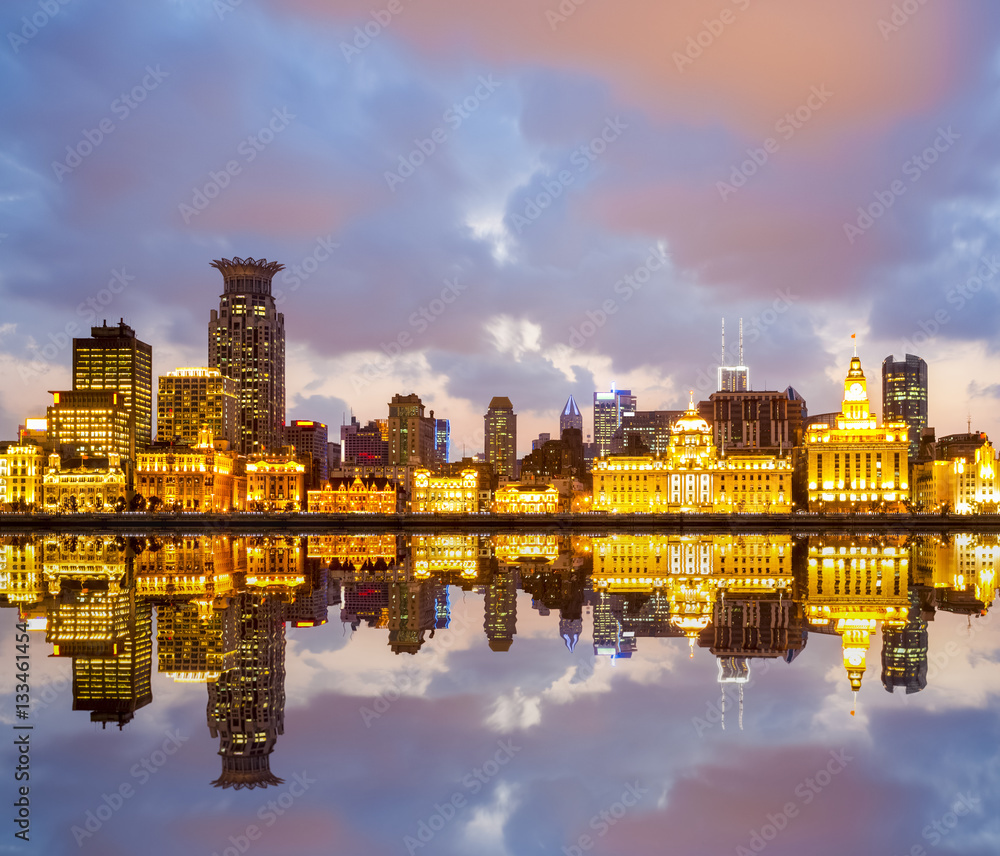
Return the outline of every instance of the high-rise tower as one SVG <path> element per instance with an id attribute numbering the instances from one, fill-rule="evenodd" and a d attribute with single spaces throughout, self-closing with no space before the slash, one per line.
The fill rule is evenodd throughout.
<path id="1" fill-rule="evenodd" d="M 209 328 L 209 365 L 236 381 L 237 409 L 237 450 L 244 454 L 261 453 L 281 445 L 285 413 L 285 345 L 284 314 L 278 312 L 271 291 L 272 277 L 285 267 L 275 261 L 236 258 L 215 260 L 211 264 L 224 276 L 224 292 L 220 297 L 220 309 L 212 310 Z"/>
<path id="2" fill-rule="evenodd" d="M 561 437 L 564 431 L 569 428 L 576 428 L 583 432 L 583 418 L 580 410 L 572 395 L 570 395 L 560 415 L 560 427 L 559 436 Z"/>
<path id="3" fill-rule="evenodd" d="M 150 345 L 137 339 L 134 330 L 122 321 L 117 325 L 109 327 L 106 322 L 100 327 L 91 327 L 91 338 L 73 338 L 73 390 L 78 392 L 104 390 L 117 392 L 129 422 L 128 457 L 134 458 L 136 449 L 147 447 L 152 443 L 152 350 Z"/>
<path id="4" fill-rule="evenodd" d="M 509 397 L 495 396 L 491 401 L 487 412 L 484 416 L 485 426 L 485 457 L 496 475 L 505 475 L 511 478 L 515 478 L 516 460 L 516 415 Z"/>
<path id="5" fill-rule="evenodd" d="M 634 417 L 636 406 L 636 397 L 632 395 L 630 390 L 618 390 L 612 382 L 612 388 L 610 392 L 594 392 L 594 441 L 600 456 L 605 457 L 610 453 L 612 439 L 615 432 L 621 424 L 623 416 L 629 415 Z"/>
<path id="6" fill-rule="evenodd" d="M 737 392 L 744 392 L 749 390 L 749 369 L 744 365 L 743 354 L 743 326 L 741 317 L 739 324 L 738 365 L 727 365 L 727 359 L 725 343 L 725 319 L 722 319 L 722 346 L 720 366 L 718 370 L 718 391 Z"/>
<path id="7" fill-rule="evenodd" d="M 928 371 L 926 362 L 918 356 L 906 354 L 904 360 L 895 361 L 893 355 L 889 355 L 882 363 L 882 417 L 884 422 L 906 422 L 908 426 L 909 456 L 911 460 L 917 456 L 923 431 L 927 426 Z"/>

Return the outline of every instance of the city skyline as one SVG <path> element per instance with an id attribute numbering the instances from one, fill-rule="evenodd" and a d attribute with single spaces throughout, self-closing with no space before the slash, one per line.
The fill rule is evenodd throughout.
<path id="1" fill-rule="evenodd" d="M 991 59 L 1000 13 L 967 3 L 925 7 L 893 24 L 893 3 L 733 5 L 733 19 L 716 38 L 698 4 L 634 4 L 622 12 L 578 8 L 570 17 L 516 5 L 506 18 L 487 8 L 451 15 L 437 3 L 382 25 L 348 4 L 175 2 L 135 15 L 117 0 L 98 15 L 70 4 L 35 33 L 15 5 L 3 17 L 15 85 L 3 95 L 11 120 L 4 143 L 9 195 L 0 220 L 3 247 L 0 436 L 11 436 L 25 413 L 41 414 L 46 390 L 71 388 L 65 342 L 94 324 L 124 318 L 155 351 L 154 373 L 203 364 L 205 306 L 219 284 L 205 262 L 218 256 L 265 257 L 287 265 L 274 279 L 289 338 L 286 419 L 318 419 L 336 427 L 341 413 L 375 414 L 397 391 L 422 393 L 427 407 L 452 420 L 454 448 L 480 446 L 478 418 L 492 394 L 512 397 L 524 439 L 555 430 L 549 413 L 571 394 L 581 403 L 613 381 L 634 392 L 644 409 L 682 409 L 691 386 L 704 398 L 718 366 L 718 318 L 744 319 L 745 357 L 755 389 L 796 387 L 818 412 L 835 410 L 846 336 L 856 331 L 870 361 L 892 354 L 918 353 L 930 366 L 932 426 L 972 412 L 973 426 L 995 436 L 1000 423 L 996 238 L 986 201 L 994 195 L 995 69 Z M 216 81 L 216 98 L 192 97 L 206 78 Z M 456 40 L 433 41 L 443 19 Z"/>

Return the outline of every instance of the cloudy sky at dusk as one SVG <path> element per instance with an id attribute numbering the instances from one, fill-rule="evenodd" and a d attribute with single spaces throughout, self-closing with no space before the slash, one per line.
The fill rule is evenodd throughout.
<path id="1" fill-rule="evenodd" d="M 441 0 L 160 0 L 96 3 L 15 0 L 2 8 L 0 166 L 0 437 L 12 438 L 24 416 L 43 414 L 49 390 L 69 387 L 68 326 L 124 317 L 154 349 L 154 373 L 206 363 L 208 311 L 217 306 L 223 280 L 208 262 L 233 255 L 277 259 L 288 343 L 288 417 L 339 423 L 345 410 L 365 419 L 384 416 L 393 393 L 417 392 L 438 417 L 452 418 L 453 455 L 482 450 L 482 416 L 492 395 L 508 395 L 519 415 L 519 453 L 541 431 L 556 431 L 558 410 L 571 392 L 584 408 L 588 433 L 593 390 L 630 386 L 641 409 L 674 408 L 713 390 L 722 315 L 731 332 L 744 317 L 747 361 L 754 388 L 797 388 L 814 414 L 837 408 L 854 332 L 879 412 L 879 365 L 888 354 L 918 353 L 930 364 L 930 421 L 941 434 L 977 427 L 996 435 L 1000 418 L 1000 237 L 998 233 L 1000 10 L 988 2 L 721 0 L 458 3 Z"/>

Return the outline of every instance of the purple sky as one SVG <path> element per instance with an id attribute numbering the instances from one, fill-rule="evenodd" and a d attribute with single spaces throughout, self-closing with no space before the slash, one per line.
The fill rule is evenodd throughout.
<path id="1" fill-rule="evenodd" d="M 572 391 L 585 413 L 587 433 L 594 388 L 631 387 L 641 409 L 681 407 L 691 387 L 707 398 L 719 357 L 719 318 L 746 319 L 746 359 L 755 388 L 797 387 L 814 413 L 836 409 L 854 332 L 879 412 L 879 365 L 886 355 L 916 352 L 930 364 L 930 422 L 943 434 L 971 427 L 995 434 L 1000 415 L 998 177 L 998 8 L 987 2 L 737 0 L 609 3 L 605 0 L 458 4 L 444 0 L 150 0 L 145 3 L 13 0 L 2 8 L 0 162 L 0 437 L 13 437 L 19 420 L 43 413 L 50 390 L 69 386 L 68 326 L 124 317 L 154 349 L 154 373 L 207 362 L 207 320 L 222 288 L 211 259 L 239 255 L 279 260 L 288 345 L 288 417 L 339 423 L 345 410 L 365 419 L 385 415 L 392 394 L 418 392 L 437 416 L 452 418 L 454 455 L 482 450 L 482 416 L 492 395 L 509 395 L 519 416 L 519 453 L 541 431 L 556 432 L 558 410 Z"/>

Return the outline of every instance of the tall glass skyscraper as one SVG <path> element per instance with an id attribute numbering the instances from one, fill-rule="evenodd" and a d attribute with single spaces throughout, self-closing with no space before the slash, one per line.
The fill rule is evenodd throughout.
<path id="1" fill-rule="evenodd" d="M 624 415 L 634 415 L 636 406 L 636 399 L 629 390 L 616 390 L 613 383 L 611 392 L 594 392 L 594 440 L 599 456 L 606 457 L 611 450 L 612 437 L 619 426 Z"/>
<path id="2" fill-rule="evenodd" d="M 516 423 L 517 419 L 510 398 L 503 396 L 496 396 L 491 401 L 487 412 L 484 416 L 485 426 L 485 457 L 496 475 L 505 475 L 510 478 L 515 478 L 516 460 L 516 438 L 517 434 Z"/>
<path id="3" fill-rule="evenodd" d="M 882 422 L 906 422 L 908 426 L 909 456 L 912 461 L 918 453 L 923 430 L 927 427 L 928 372 L 926 362 L 918 356 L 906 354 L 904 360 L 895 361 L 893 355 L 889 355 L 882 363 Z"/>
<path id="4" fill-rule="evenodd" d="M 283 313 L 278 313 L 271 291 L 272 278 L 284 265 L 263 260 L 234 258 L 215 260 L 210 264 L 224 276 L 224 292 L 220 297 L 220 309 L 211 311 L 209 327 L 209 366 L 236 381 L 237 409 L 237 450 L 243 454 L 260 454 L 281 445 L 285 414 L 285 337 Z"/>
<path id="5" fill-rule="evenodd" d="M 561 439 L 563 432 L 569 428 L 575 428 L 580 430 L 582 436 L 583 428 L 583 418 L 580 410 L 572 395 L 570 395 L 560 415 L 560 425 L 559 438 Z"/>

